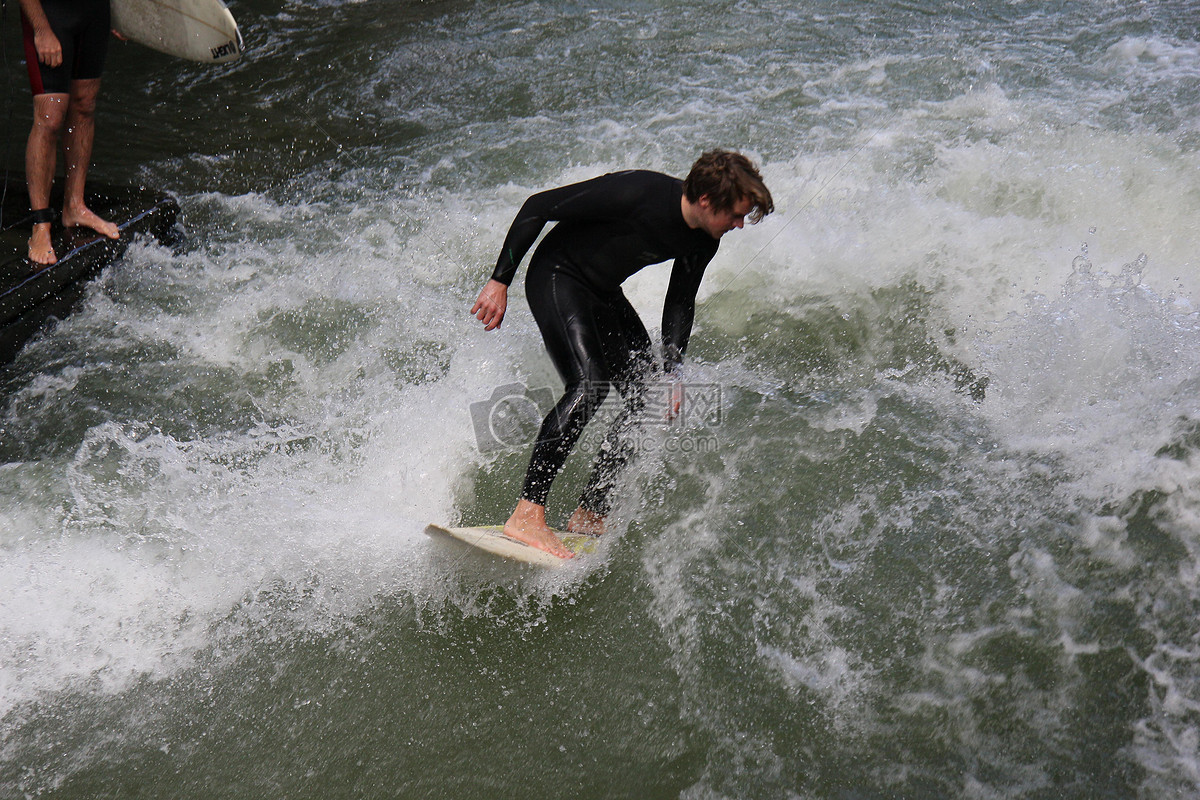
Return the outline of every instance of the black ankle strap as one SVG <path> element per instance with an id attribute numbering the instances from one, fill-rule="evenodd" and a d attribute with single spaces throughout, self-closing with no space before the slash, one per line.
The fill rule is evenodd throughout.
<path id="1" fill-rule="evenodd" d="M 46 208 L 41 209 L 32 210 L 27 219 L 34 224 L 46 223 L 50 223 L 54 222 L 57 216 L 56 212 L 52 209 Z"/>

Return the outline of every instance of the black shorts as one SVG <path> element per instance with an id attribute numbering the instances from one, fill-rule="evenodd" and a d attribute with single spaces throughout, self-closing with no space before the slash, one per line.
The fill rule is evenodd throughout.
<path id="1" fill-rule="evenodd" d="M 42 0 L 42 6 L 50 25 L 62 48 L 63 62 L 57 67 L 51 68 L 40 62 L 35 47 L 32 27 L 22 14 L 25 53 L 32 94 L 37 95 L 47 93 L 68 93 L 71 80 L 100 79 L 105 65 L 111 26 L 109 0 Z"/>

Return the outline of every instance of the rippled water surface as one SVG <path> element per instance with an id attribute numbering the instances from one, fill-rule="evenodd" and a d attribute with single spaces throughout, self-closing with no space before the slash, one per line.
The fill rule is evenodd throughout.
<path id="1" fill-rule="evenodd" d="M 80 311 L 31 343 L 0 378 L 0 795 L 16 797 L 363 798 L 1188 798 L 1200 793 L 1200 347 L 1196 220 L 1200 218 L 1200 42 L 1189 2 L 468 2 L 239 0 L 231 5 L 250 49 L 238 64 L 209 69 L 116 43 L 102 94 L 94 176 L 164 188 L 181 200 L 182 245 L 137 244 L 93 284 Z M 501 333 L 486 334 L 468 313 L 517 208 L 533 190 L 636 166 L 682 175 L 711 146 L 742 149 L 761 164 L 778 212 L 727 238 L 704 279 L 687 369 L 696 405 L 683 424 L 647 433 L 600 553 L 556 573 L 524 572 L 438 544 L 421 533 L 425 521 L 499 523 L 521 486 L 530 432 L 518 414 L 496 439 L 500 398 L 524 409 L 560 388 L 519 290 Z M 13 8 L 5 25 L 14 166 L 29 118 Z M 589 437 L 554 489 L 548 511 L 559 525 L 573 506 L 599 437 Z M 646 268 L 625 285 L 649 327 L 656 329 L 669 266 Z"/>

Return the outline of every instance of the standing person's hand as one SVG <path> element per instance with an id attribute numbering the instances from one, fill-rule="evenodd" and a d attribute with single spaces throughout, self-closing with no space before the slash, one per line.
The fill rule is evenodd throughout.
<path id="1" fill-rule="evenodd" d="M 24 17 L 33 33 L 33 44 L 39 62 L 51 68 L 55 68 L 63 64 L 63 56 L 61 43 L 53 31 L 39 0 L 21 0 L 20 4 Z"/>
<path id="2" fill-rule="evenodd" d="M 52 68 L 62 65 L 62 50 L 60 41 L 48 27 L 45 31 L 35 33 L 34 42 L 39 61 Z"/>

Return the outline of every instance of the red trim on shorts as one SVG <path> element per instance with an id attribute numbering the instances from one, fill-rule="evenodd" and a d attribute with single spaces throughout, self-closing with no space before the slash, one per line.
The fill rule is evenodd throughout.
<path id="1" fill-rule="evenodd" d="M 34 41 L 34 32 L 23 12 L 21 18 L 26 62 L 32 95 L 45 94 L 40 68 L 40 64 Z"/>

